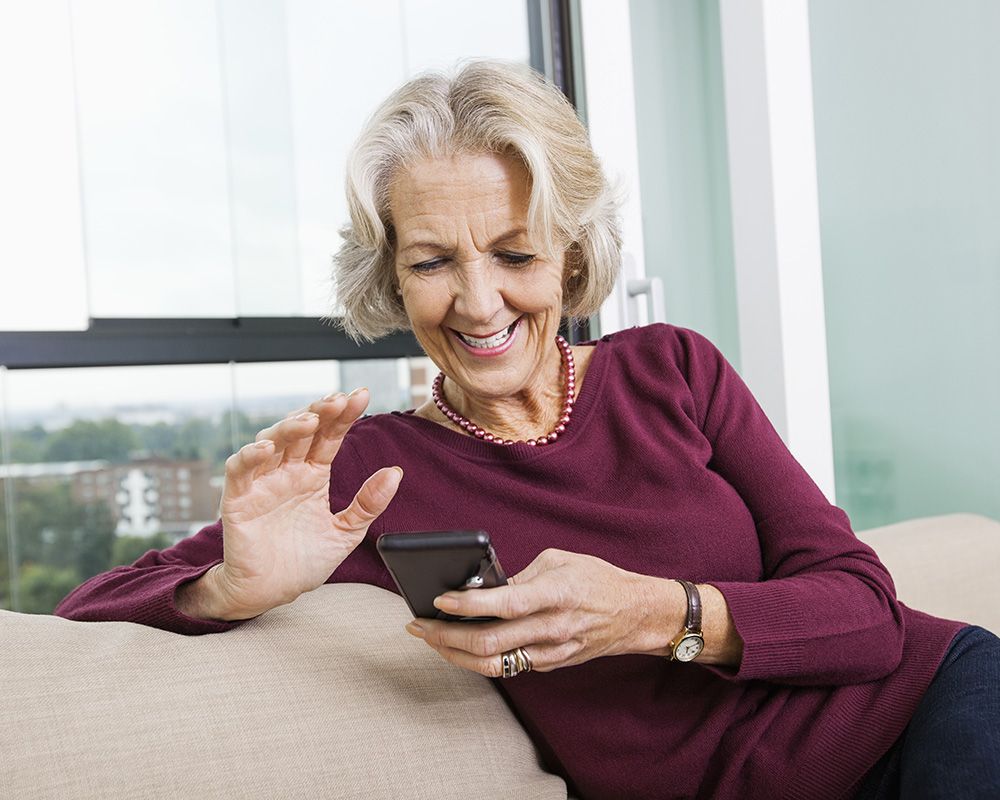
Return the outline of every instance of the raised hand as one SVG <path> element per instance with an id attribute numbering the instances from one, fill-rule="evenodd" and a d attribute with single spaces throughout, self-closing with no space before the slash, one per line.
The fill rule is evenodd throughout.
<path id="1" fill-rule="evenodd" d="M 348 507 L 331 511 L 328 498 L 332 464 L 351 425 L 362 415 L 370 399 L 366 388 L 345 395 L 338 392 L 293 412 L 274 425 L 259 432 L 254 443 L 245 446 L 227 460 L 221 511 L 224 540 L 224 561 L 215 577 L 227 618 L 248 618 L 293 600 L 301 594 L 322 585 L 363 539 L 371 523 L 385 510 L 397 490 L 403 471 L 397 467 L 380 469 L 365 481 Z"/>

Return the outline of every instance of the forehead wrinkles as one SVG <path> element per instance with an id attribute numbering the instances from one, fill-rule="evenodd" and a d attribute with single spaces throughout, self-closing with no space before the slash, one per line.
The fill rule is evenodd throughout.
<path id="1" fill-rule="evenodd" d="M 485 251 L 496 239 L 514 229 L 527 227 L 527 213 L 530 194 L 525 172 L 520 165 L 489 156 L 421 163 L 401 173 L 390 188 L 390 209 L 400 248 L 408 248 L 419 242 L 435 242 L 445 247 L 455 248 L 459 242 L 470 243 L 478 250 Z"/>

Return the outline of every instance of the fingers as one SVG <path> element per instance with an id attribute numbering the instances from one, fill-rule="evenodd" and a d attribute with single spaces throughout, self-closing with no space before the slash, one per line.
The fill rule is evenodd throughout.
<path id="1" fill-rule="evenodd" d="M 272 468 L 283 462 L 300 462 L 307 459 L 312 462 L 328 466 L 335 456 L 345 435 L 355 420 L 361 416 L 367 406 L 369 397 L 367 389 L 359 389 L 348 395 L 341 393 L 332 394 L 314 402 L 309 406 L 292 412 L 283 419 L 256 434 L 255 441 L 272 440 L 275 446 L 273 456 L 266 468 Z"/>
<path id="2" fill-rule="evenodd" d="M 329 465 L 335 457 L 347 432 L 356 420 L 361 417 L 368 405 L 369 395 L 367 388 L 362 387 L 345 396 L 341 395 L 343 407 L 338 410 L 340 400 L 332 401 L 329 414 L 323 418 L 304 458 L 314 463 Z"/>
<path id="3" fill-rule="evenodd" d="M 487 657 L 476 656 L 460 649 L 431 645 L 444 659 L 455 665 L 481 674 L 491 678 L 502 678 L 503 674 L 501 652 Z M 564 653 L 565 645 L 558 648 L 533 643 L 529 645 L 520 645 L 528 652 L 532 665 L 532 672 L 548 672 L 558 666 L 570 666 L 569 656 Z M 516 649 L 511 646 L 508 650 Z"/>
<path id="4" fill-rule="evenodd" d="M 264 440 L 248 444 L 232 455 L 225 461 L 225 475 L 223 500 L 240 496 L 250 489 L 257 470 L 271 458 L 274 451 L 274 442 L 269 440 Z"/>
<path id="5" fill-rule="evenodd" d="M 561 593 L 557 585 L 542 574 L 525 579 L 525 571 L 509 580 L 518 582 L 498 587 L 447 592 L 434 600 L 435 607 L 457 616 L 494 616 L 503 619 L 515 619 L 558 607 Z"/>
<path id="6" fill-rule="evenodd" d="M 335 524 L 346 530 L 355 531 L 366 529 L 385 509 L 395 495 L 403 475 L 402 469 L 398 467 L 382 468 L 368 478 L 347 508 L 334 515 Z"/>
<path id="7" fill-rule="evenodd" d="M 493 623 L 448 622 L 418 618 L 404 628 L 412 635 L 422 639 L 448 661 L 458 666 L 492 677 L 502 677 L 502 654 L 522 646 L 529 651 L 534 671 L 545 671 L 573 664 L 582 648 L 582 643 L 560 631 L 556 631 L 548 623 L 523 620 L 523 625 L 507 621 L 498 627 Z"/>

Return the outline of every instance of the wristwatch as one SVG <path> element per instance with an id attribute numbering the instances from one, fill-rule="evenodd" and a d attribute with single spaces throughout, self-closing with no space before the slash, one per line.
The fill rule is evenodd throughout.
<path id="1" fill-rule="evenodd" d="M 688 607 L 685 628 L 669 644 L 670 651 L 669 660 L 685 662 L 692 661 L 701 653 L 704 647 L 704 640 L 701 628 L 702 620 L 700 595 L 695 585 L 688 581 L 680 579 L 674 579 L 684 587 L 687 597 Z"/>

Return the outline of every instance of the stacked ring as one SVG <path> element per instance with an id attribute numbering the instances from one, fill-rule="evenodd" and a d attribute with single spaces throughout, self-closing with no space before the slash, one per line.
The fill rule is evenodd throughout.
<path id="1" fill-rule="evenodd" d="M 513 677 L 521 672 L 529 672 L 532 668 L 532 662 L 530 657 L 523 647 L 519 647 L 514 650 L 508 651 L 501 655 L 502 671 L 503 678 Z"/>

